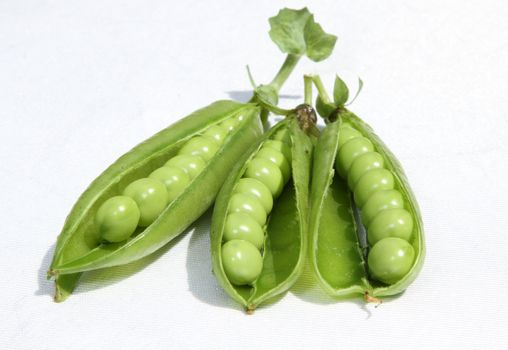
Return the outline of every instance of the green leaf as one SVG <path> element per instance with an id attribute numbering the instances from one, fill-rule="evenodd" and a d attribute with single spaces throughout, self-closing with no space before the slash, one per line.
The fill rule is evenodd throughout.
<path id="1" fill-rule="evenodd" d="M 269 18 L 270 28 L 269 34 L 271 38 L 284 53 L 292 54 L 300 56 L 306 55 L 312 60 L 317 62 L 325 59 L 330 55 L 336 43 L 337 37 L 326 33 L 319 24 L 315 22 L 313 16 L 307 8 L 296 10 L 284 8 L 276 16 Z"/>
<path id="2" fill-rule="evenodd" d="M 313 61 L 318 62 L 323 60 L 330 56 L 334 48 L 337 38 L 335 35 L 329 34 L 326 33 L 319 24 L 314 21 L 314 17 L 315 16 L 311 15 L 304 29 L 304 39 L 307 47 L 306 52 L 307 56 Z"/>
<path id="3" fill-rule="evenodd" d="M 338 107 L 342 107 L 347 101 L 349 97 L 349 90 L 347 86 L 341 78 L 337 75 L 335 81 L 333 94 L 335 105 Z"/>
<path id="4" fill-rule="evenodd" d="M 318 113 L 323 119 L 328 119 L 329 116 L 334 112 L 336 108 L 333 104 L 324 102 L 321 96 L 319 94 L 316 100 L 315 106 Z"/>
<path id="5" fill-rule="evenodd" d="M 298 55 L 304 55 L 307 49 L 304 37 L 304 29 L 311 15 L 307 8 L 296 10 L 284 8 L 274 17 L 269 18 L 270 28 L 269 34 L 271 38 L 283 52 Z"/>

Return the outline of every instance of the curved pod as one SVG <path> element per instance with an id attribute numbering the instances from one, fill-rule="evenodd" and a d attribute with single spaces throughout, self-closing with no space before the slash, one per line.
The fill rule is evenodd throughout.
<path id="1" fill-rule="evenodd" d="M 296 120 L 290 119 L 279 123 L 270 130 L 256 146 L 252 148 L 238 164 L 226 181 L 217 198 L 212 219 L 211 240 L 211 247 L 213 270 L 215 276 L 224 290 L 236 301 L 250 311 L 254 310 L 258 305 L 286 291 L 292 286 L 303 270 L 305 253 L 307 248 L 308 196 L 312 144 L 310 139 L 300 128 Z M 232 283 L 226 274 L 222 260 L 221 251 L 224 241 L 224 232 L 229 200 L 234 192 L 235 186 L 245 172 L 249 160 L 253 159 L 265 141 L 271 139 L 279 130 L 289 129 L 291 136 L 291 165 L 292 178 L 285 186 L 280 196 L 274 200 L 273 209 L 264 228 L 266 234 L 263 250 L 263 267 L 261 273 L 252 285 L 245 285 L 239 286 Z"/>
<path id="2" fill-rule="evenodd" d="M 256 105 L 225 100 L 216 102 L 193 113 L 151 137 L 123 155 L 94 180 L 78 200 L 71 211 L 58 238 L 50 273 L 56 276 L 56 288 L 55 301 L 62 301 L 71 293 L 79 278 L 80 272 L 128 263 L 141 258 L 155 251 L 180 234 L 210 206 L 224 181 L 237 160 L 259 137 L 262 133 L 259 117 L 260 108 Z M 100 205 L 108 198 L 118 194 L 132 181 L 145 177 L 165 163 L 169 158 L 174 157 L 182 146 L 194 136 L 200 134 L 210 126 L 240 115 L 244 116 L 241 123 L 227 136 L 217 153 L 208 161 L 205 169 L 199 173 L 179 196 L 172 201 L 152 224 L 145 228 L 139 228 L 131 238 L 124 242 L 118 243 L 100 244 L 94 232 L 93 219 Z"/>
<path id="3" fill-rule="evenodd" d="M 425 254 L 425 249 L 423 225 L 419 208 L 400 163 L 368 125 L 352 113 L 348 112 L 339 117 L 337 121 L 328 124 L 321 134 L 315 150 L 311 194 L 311 211 L 309 223 L 310 239 L 310 257 L 314 272 L 323 288 L 332 296 L 345 297 L 357 294 L 368 294 L 375 297 L 394 295 L 402 292 L 414 281 L 422 267 Z M 415 252 L 413 263 L 408 272 L 396 282 L 387 284 L 376 281 L 369 275 L 365 242 L 361 245 L 355 218 L 355 205 L 352 194 L 345 180 L 338 175 L 334 169 L 334 163 L 340 143 L 339 130 L 342 122 L 360 132 L 363 137 L 370 140 L 376 150 L 384 159 L 384 168 L 392 173 L 394 180 L 394 187 L 402 194 L 405 208 L 410 214 L 414 222 L 413 232 L 409 241 Z"/>

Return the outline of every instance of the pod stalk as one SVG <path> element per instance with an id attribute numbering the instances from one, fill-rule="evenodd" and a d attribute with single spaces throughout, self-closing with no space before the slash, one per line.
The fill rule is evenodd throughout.
<path id="1" fill-rule="evenodd" d="M 324 103 L 331 104 L 333 103 L 330 98 L 319 75 L 315 75 L 311 76 L 312 81 L 318 91 L 318 93 Z"/>

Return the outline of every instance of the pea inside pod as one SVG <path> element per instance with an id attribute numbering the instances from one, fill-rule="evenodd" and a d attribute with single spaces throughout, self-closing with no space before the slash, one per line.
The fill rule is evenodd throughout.
<path id="1" fill-rule="evenodd" d="M 259 118 L 260 108 L 254 104 L 244 104 L 231 101 L 219 101 L 194 113 L 155 135 L 123 156 L 95 180 L 79 199 L 70 214 L 59 237 L 50 271 L 56 278 L 56 300 L 60 301 L 66 298 L 75 286 L 81 272 L 128 263 L 150 254 L 178 235 L 204 212 L 213 201 L 223 182 L 236 161 L 261 135 L 262 130 Z M 221 135 L 214 138 L 209 135 Z"/>
<path id="2" fill-rule="evenodd" d="M 219 193 L 213 213 L 211 236 L 213 271 L 220 284 L 231 297 L 250 311 L 254 310 L 258 305 L 290 288 L 302 271 L 306 248 L 307 202 L 312 143 L 306 133 L 301 130 L 298 123 L 293 117 L 279 123 L 271 129 L 259 143 L 245 157 L 234 170 Z M 241 215 L 249 215 L 242 220 L 238 215 L 238 200 L 243 200 L 246 206 L 252 200 L 258 201 L 265 214 L 265 222 L 260 222 L 261 215 L 242 211 Z M 262 228 L 262 244 L 259 244 L 258 225 Z M 264 168 L 277 170 L 268 172 Z M 242 237 L 243 231 L 248 232 Z M 287 166 L 286 170 L 280 169 Z"/>
<path id="3" fill-rule="evenodd" d="M 320 283 L 329 294 L 340 297 L 364 293 L 376 297 L 398 294 L 407 288 L 416 277 L 422 266 L 425 253 L 423 226 L 418 206 L 401 166 L 395 157 L 369 126 L 351 112 L 343 110 L 337 120 L 328 124 L 321 134 L 315 150 L 312 184 L 311 211 L 309 227 L 311 232 L 310 251 L 311 264 Z M 360 239 L 361 227 L 365 227 L 367 239 Z"/>

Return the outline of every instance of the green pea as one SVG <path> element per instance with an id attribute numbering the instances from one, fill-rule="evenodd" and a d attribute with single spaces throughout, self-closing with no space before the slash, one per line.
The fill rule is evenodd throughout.
<path id="1" fill-rule="evenodd" d="M 179 149 L 179 154 L 184 155 L 200 156 L 206 161 L 210 160 L 217 151 L 219 147 L 217 143 L 211 138 L 204 136 L 197 136 L 192 138 L 184 144 L 180 150 Z"/>
<path id="2" fill-rule="evenodd" d="M 221 127 L 217 125 L 214 125 L 210 127 L 203 133 L 203 135 L 211 138 L 217 142 L 218 144 L 222 144 L 228 133 L 226 129 Z"/>
<path id="3" fill-rule="evenodd" d="M 381 168 L 372 170 L 364 174 L 357 183 L 354 190 L 354 196 L 355 202 L 358 207 L 362 208 L 373 193 L 380 190 L 386 190 L 394 188 L 394 179 L 392 174 L 389 170 Z"/>
<path id="4" fill-rule="evenodd" d="M 281 152 L 285 157 L 290 164 L 292 161 L 291 146 L 281 141 L 277 140 L 268 140 L 263 143 L 263 147 L 270 148 L 272 148 Z"/>
<path id="5" fill-rule="evenodd" d="M 266 147 L 262 147 L 258 152 L 254 158 L 259 158 L 266 159 L 270 161 L 276 165 L 281 171 L 284 179 L 284 183 L 288 181 L 291 175 L 291 171 L 290 166 L 284 155 L 280 151 L 274 150 L 276 149 Z"/>
<path id="6" fill-rule="evenodd" d="M 250 195 L 240 193 L 232 194 L 229 204 L 229 213 L 244 213 L 249 215 L 261 225 L 266 224 L 267 214 L 260 202 L 254 197 Z"/>
<path id="7" fill-rule="evenodd" d="M 410 241 L 413 230 L 413 219 L 410 213 L 404 209 L 390 209 L 379 212 L 373 219 L 368 228 L 368 239 L 370 244 L 372 245 L 385 238 L 391 237 L 395 237 Z"/>
<path id="8" fill-rule="evenodd" d="M 166 166 L 157 169 L 150 174 L 149 178 L 157 180 L 163 183 L 166 187 L 168 194 L 168 202 L 171 202 L 183 192 L 190 182 L 189 176 L 181 168 Z"/>
<path id="9" fill-rule="evenodd" d="M 206 164 L 202 158 L 198 156 L 188 155 L 177 155 L 166 162 L 165 166 L 175 167 L 180 168 L 187 173 L 191 180 L 194 178 L 205 168 Z"/>
<path id="10" fill-rule="evenodd" d="M 390 209 L 394 209 L 403 208 L 404 204 L 402 195 L 399 191 L 395 190 L 382 190 L 374 192 L 370 197 L 362 208 L 361 212 L 362 220 L 363 224 L 367 227 L 369 227 L 369 224 L 374 217 L 380 212 L 384 210 Z"/>
<path id="11" fill-rule="evenodd" d="M 384 168 L 384 160 L 380 153 L 374 152 L 367 152 L 357 157 L 352 163 L 347 175 L 348 183 L 350 189 L 353 190 L 356 184 L 363 174 L 373 169 L 380 168 Z"/>
<path id="12" fill-rule="evenodd" d="M 351 165 L 356 158 L 365 153 L 374 151 L 374 147 L 371 141 L 364 137 L 359 137 L 348 140 L 342 147 L 338 152 L 338 155 L 336 161 L 336 166 L 338 171 L 340 175 L 344 178 L 346 177 L 351 166 Z"/>
<path id="13" fill-rule="evenodd" d="M 223 121 L 220 125 L 220 127 L 227 131 L 228 133 L 232 131 L 237 127 L 240 122 L 240 121 L 238 118 L 232 117 Z"/>
<path id="14" fill-rule="evenodd" d="M 254 158 L 249 161 L 244 176 L 245 177 L 257 179 L 267 186 L 270 191 L 275 198 L 279 196 L 282 191 L 284 185 L 284 181 L 282 173 L 280 169 L 273 163 L 268 160 L 259 158 Z"/>
<path id="15" fill-rule="evenodd" d="M 291 137 L 290 133 L 288 129 L 284 128 L 276 133 L 273 137 L 273 140 L 278 140 L 288 145 L 291 145 Z"/>
<path id="16" fill-rule="evenodd" d="M 101 238 L 109 242 L 120 242 L 125 240 L 130 237 L 135 230 L 138 224 L 140 216 L 140 212 L 136 203 L 132 198 L 125 196 L 114 196 L 105 201 L 99 208 L 95 217 L 95 223 L 99 230 Z"/>
<path id="17" fill-rule="evenodd" d="M 338 144 L 339 150 L 346 143 L 350 140 L 358 137 L 362 137 L 362 135 L 360 132 L 349 125 L 345 125 L 340 128 L 339 133 L 339 137 Z"/>
<path id="18" fill-rule="evenodd" d="M 399 238 L 389 237 L 381 240 L 374 245 L 370 251 L 368 257 L 368 263 L 370 272 L 373 278 L 387 284 L 393 284 L 406 275 L 412 267 L 415 256 L 414 248 L 405 240 Z"/>
<path id="19" fill-rule="evenodd" d="M 127 186 L 123 192 L 123 195 L 130 197 L 137 203 L 140 211 L 140 215 L 139 226 L 146 227 L 156 220 L 157 218 L 167 205 L 168 197 L 167 191 L 165 185 L 161 182 L 157 180 L 149 178 L 143 178 L 133 182 Z"/>
<path id="20" fill-rule="evenodd" d="M 241 178 L 238 182 L 234 189 L 234 193 L 241 193 L 255 196 L 263 206 L 266 212 L 266 213 L 270 213 L 273 207 L 273 197 L 269 189 L 260 181 L 256 179 L 252 178 Z"/>
<path id="21" fill-rule="evenodd" d="M 262 247 L 264 242 L 264 233 L 262 228 L 256 220 L 255 220 L 249 215 L 242 213 L 232 213 L 227 216 L 225 224 L 224 232 L 224 236 L 225 241 L 230 241 L 236 239 L 244 240 L 249 242 L 253 244 L 259 251 Z"/>
<path id="22" fill-rule="evenodd" d="M 231 240 L 224 244 L 221 249 L 222 250 L 221 254 L 224 271 L 229 281 L 236 285 L 252 285 L 261 273 L 263 265 L 263 260 L 259 251 L 252 243 L 242 240 Z"/>

